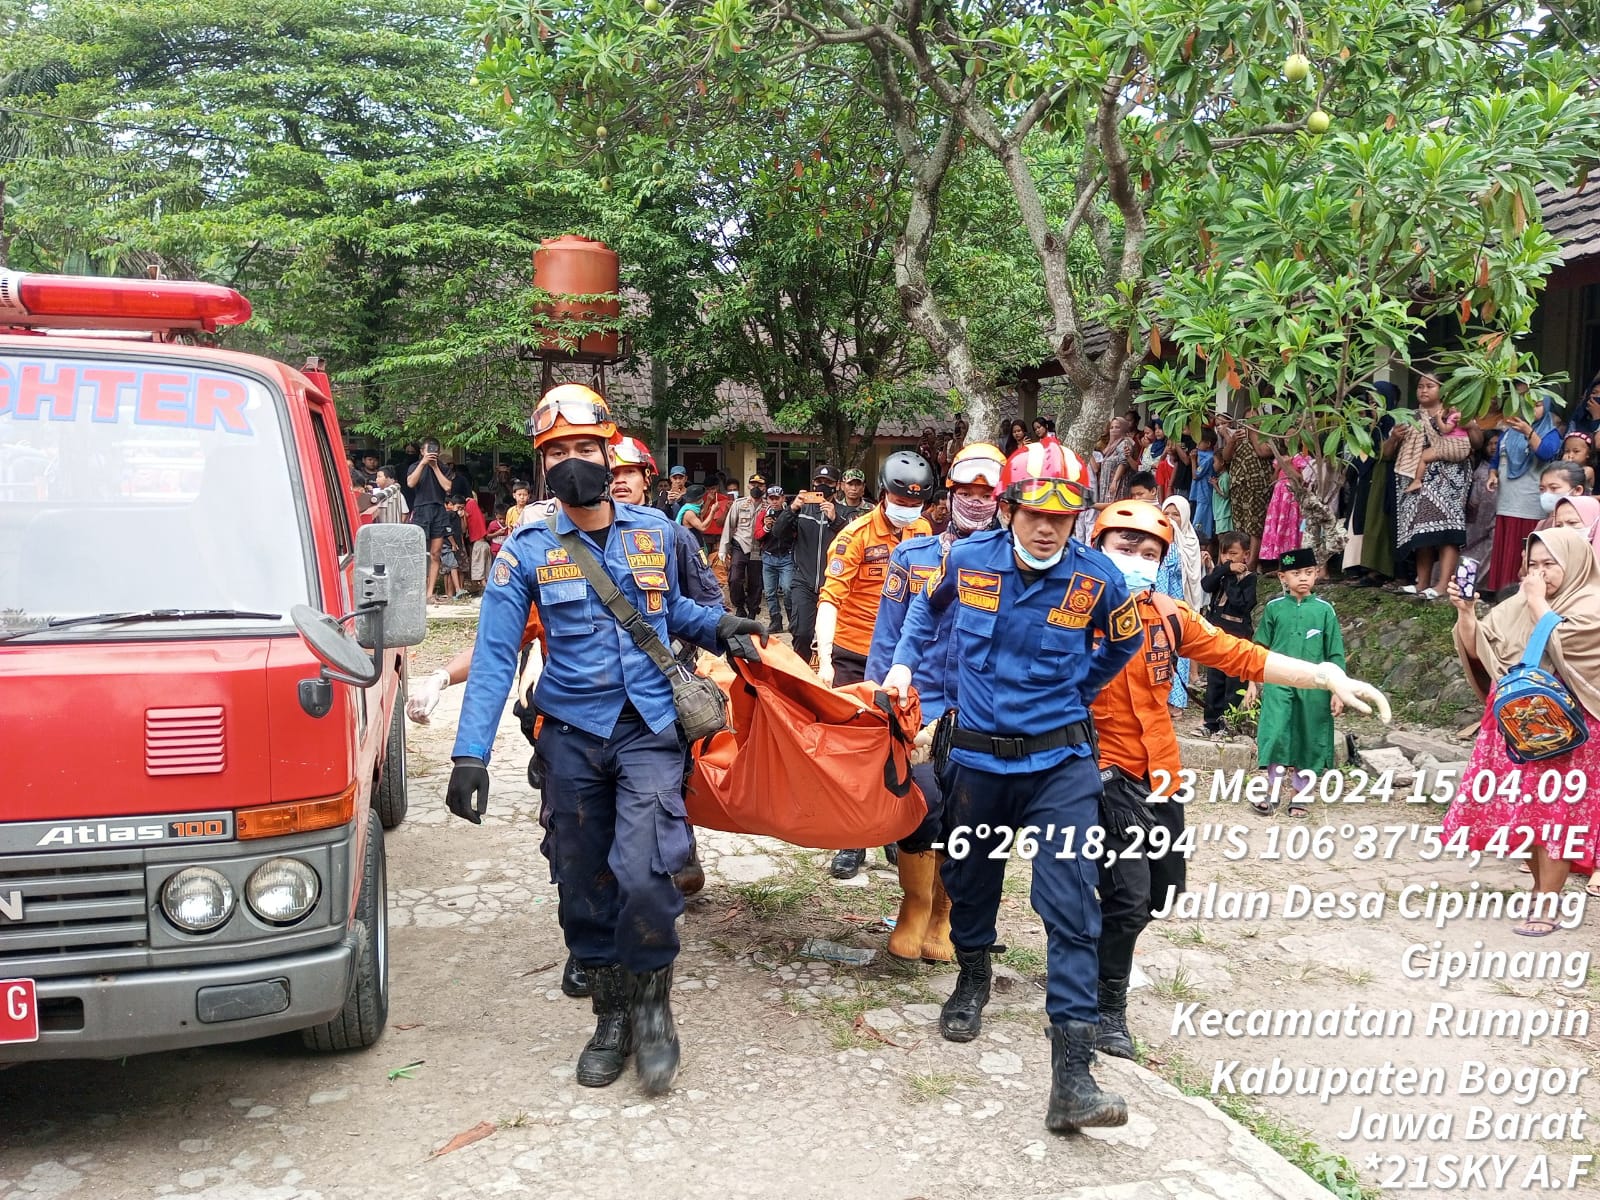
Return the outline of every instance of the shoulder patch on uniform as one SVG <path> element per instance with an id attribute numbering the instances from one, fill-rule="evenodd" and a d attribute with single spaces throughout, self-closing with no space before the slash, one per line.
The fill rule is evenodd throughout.
<path id="1" fill-rule="evenodd" d="M 495 562 L 492 569 L 491 576 L 493 583 L 503 587 L 509 585 L 512 577 L 512 564 L 506 560 L 506 556 L 502 554 Z"/>
<path id="2" fill-rule="evenodd" d="M 906 593 L 909 577 L 905 569 L 897 563 L 891 563 L 889 567 L 883 590 L 884 597 L 893 600 L 898 600 Z"/>
<path id="3" fill-rule="evenodd" d="M 826 572 L 829 576 L 838 577 L 843 576 L 846 571 L 846 563 L 842 557 L 834 557 L 829 560 Z"/>
<path id="4" fill-rule="evenodd" d="M 1129 640 L 1139 634 L 1141 625 L 1134 600 L 1130 597 L 1112 614 L 1110 636 L 1113 641 Z"/>

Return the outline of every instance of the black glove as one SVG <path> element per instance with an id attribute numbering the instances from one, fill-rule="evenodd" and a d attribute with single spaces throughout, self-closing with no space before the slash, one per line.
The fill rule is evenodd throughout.
<path id="1" fill-rule="evenodd" d="M 750 638 L 756 636 L 762 648 L 768 645 L 770 635 L 767 628 L 759 622 L 732 614 L 728 614 L 720 618 L 716 630 L 717 637 L 730 656 L 756 663 L 763 661 Z"/>
<path id="2" fill-rule="evenodd" d="M 484 761 L 471 757 L 454 758 L 454 765 L 447 788 L 446 799 L 449 810 L 455 815 L 476 824 L 481 824 L 481 817 L 486 810 L 489 787 L 489 776 Z"/>

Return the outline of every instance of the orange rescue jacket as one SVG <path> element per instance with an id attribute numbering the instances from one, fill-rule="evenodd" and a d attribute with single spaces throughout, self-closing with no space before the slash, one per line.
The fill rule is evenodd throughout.
<path id="1" fill-rule="evenodd" d="M 870 652 L 872 637 L 892 550 L 904 539 L 931 533 L 931 526 L 921 518 L 898 530 L 887 519 L 881 506 L 876 507 L 847 524 L 832 542 L 818 602 L 832 604 L 839 610 L 834 644 L 864 657 Z"/>
<path id="2" fill-rule="evenodd" d="M 1099 740 L 1099 760 L 1102 767 L 1115 766 L 1136 777 L 1149 778 L 1152 771 L 1167 772 L 1167 790 L 1176 790 L 1181 763 L 1177 738 L 1166 702 L 1180 657 L 1248 681 L 1262 680 L 1268 651 L 1254 642 L 1219 631 L 1185 604 L 1159 593 L 1147 592 L 1135 598 L 1145 635 L 1144 649 L 1095 697 L 1091 710 Z"/>

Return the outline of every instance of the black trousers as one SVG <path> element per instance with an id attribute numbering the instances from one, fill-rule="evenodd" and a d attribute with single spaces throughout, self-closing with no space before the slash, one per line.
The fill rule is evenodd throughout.
<path id="1" fill-rule="evenodd" d="M 1106 849 L 1118 852 L 1116 862 L 1107 869 L 1102 858 L 1098 876 L 1102 918 L 1099 948 L 1099 977 L 1108 980 L 1126 979 L 1131 973 L 1135 944 L 1156 909 L 1166 908 L 1172 888 L 1179 894 L 1186 889 L 1186 859 L 1176 852 L 1153 858 L 1148 838 L 1144 838 L 1137 857 L 1122 856 L 1141 837 L 1128 832 L 1130 826 L 1149 822 L 1167 829 L 1174 844 L 1184 828 L 1184 806 L 1170 800 L 1150 804 L 1150 785 L 1143 780 L 1135 780 L 1113 767 L 1101 772 L 1104 797 L 1101 807 Z"/>
<path id="2" fill-rule="evenodd" d="M 831 653 L 834 670 L 833 686 L 837 687 L 863 682 L 865 678 L 866 657 L 850 650 L 835 646 Z"/>
<path id="3" fill-rule="evenodd" d="M 1207 679 L 1204 698 L 1204 723 L 1207 729 L 1215 731 L 1223 727 L 1223 715 L 1229 708 L 1237 706 L 1243 694 L 1245 685 L 1242 679 L 1228 676 L 1213 668 L 1207 668 Z M 1216 625 L 1221 631 L 1247 640 L 1251 638 L 1252 632 L 1248 626 L 1217 620 Z"/>
<path id="4" fill-rule="evenodd" d="M 749 619 L 756 619 L 760 614 L 763 585 L 761 560 L 752 557 L 737 544 L 730 539 L 728 562 L 729 592 L 732 609 L 736 614 Z"/>
<path id="5" fill-rule="evenodd" d="M 792 644 L 795 651 L 802 659 L 809 662 L 815 651 L 815 627 L 818 598 L 817 584 L 804 580 L 797 575 L 792 584 L 790 596 Z"/>

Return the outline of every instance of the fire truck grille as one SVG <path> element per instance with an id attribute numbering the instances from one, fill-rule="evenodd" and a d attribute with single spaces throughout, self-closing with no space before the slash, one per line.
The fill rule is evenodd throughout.
<path id="1" fill-rule="evenodd" d="M 221 773 L 225 765 L 224 718 L 222 706 L 147 710 L 145 720 L 145 754 L 147 775 L 154 776 Z"/>
<path id="2" fill-rule="evenodd" d="M 148 918 L 143 867 L 135 863 L 123 868 L 93 866 L 0 871 L 0 974 L 9 961 L 145 946 L 148 939 Z"/>

